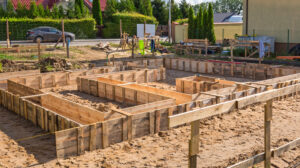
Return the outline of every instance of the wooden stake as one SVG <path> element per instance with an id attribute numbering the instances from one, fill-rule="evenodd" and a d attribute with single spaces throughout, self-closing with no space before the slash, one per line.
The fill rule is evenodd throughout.
<path id="1" fill-rule="evenodd" d="M 120 38 L 122 38 L 122 20 L 120 18 Z"/>
<path id="2" fill-rule="evenodd" d="M 10 40 L 9 37 L 10 39 L 9 34 L 9 23 L 7 18 L 6 20 L 6 27 L 7 41 L 7 48 L 11 47 L 10 46 Z"/>
<path id="3" fill-rule="evenodd" d="M 62 18 L 62 37 L 63 43 L 63 47 L 65 47 L 65 39 L 64 26 L 64 20 Z"/>
<path id="4" fill-rule="evenodd" d="M 197 168 L 197 155 L 199 151 L 199 125 L 200 121 L 198 120 L 191 122 L 191 139 L 189 141 L 189 168 Z"/>
<path id="5" fill-rule="evenodd" d="M 37 41 L 38 55 L 38 59 L 40 62 L 41 58 L 41 50 L 40 43 L 40 39 L 38 37 Z"/>
<path id="6" fill-rule="evenodd" d="M 264 167 L 266 168 L 270 168 L 271 166 L 271 129 L 272 111 L 272 100 L 268 100 L 266 103 L 265 108 L 265 112 L 264 121 L 265 119 L 264 126 L 264 140 L 265 158 Z"/>

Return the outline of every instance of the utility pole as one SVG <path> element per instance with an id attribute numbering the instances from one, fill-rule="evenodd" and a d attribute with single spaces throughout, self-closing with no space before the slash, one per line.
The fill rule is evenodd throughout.
<path id="1" fill-rule="evenodd" d="M 171 25 L 172 27 L 171 22 L 171 7 L 172 3 L 171 5 L 171 0 L 169 0 L 169 43 L 171 43 Z"/>

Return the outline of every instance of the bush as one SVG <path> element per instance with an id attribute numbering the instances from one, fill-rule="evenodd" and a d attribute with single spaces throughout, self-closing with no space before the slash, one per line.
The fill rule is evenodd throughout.
<path id="1" fill-rule="evenodd" d="M 52 19 L 38 18 L 34 19 L 24 18 L 10 18 L 8 19 L 9 23 L 9 26 L 11 34 L 10 35 L 10 39 L 13 40 L 25 40 L 26 38 L 26 32 L 30 29 L 35 28 L 41 26 L 47 26 L 54 27 L 61 30 L 61 20 L 59 19 Z M 65 31 L 74 33 L 76 36 L 76 38 L 93 38 L 96 36 L 95 23 L 94 19 L 90 18 L 86 18 L 84 19 L 65 19 L 64 22 L 64 27 Z M 0 40 L 6 40 L 6 19 L 2 18 L 2 20 L 0 17 Z"/>
<path id="2" fill-rule="evenodd" d="M 137 13 L 116 13 L 112 15 L 112 17 L 111 22 L 106 22 L 105 24 L 105 28 L 104 28 L 102 33 L 103 37 L 108 38 L 113 38 L 111 37 L 117 38 L 115 37 L 120 37 L 120 27 L 119 22 L 120 24 L 120 18 L 122 21 L 122 30 L 130 35 L 130 36 L 135 35 L 136 35 L 137 29 L 137 24 L 143 24 L 145 20 L 147 24 L 153 24 L 157 25 L 158 24 L 157 20 L 153 17 L 147 16 Z"/>
<path id="3" fill-rule="evenodd" d="M 178 19 L 174 21 L 178 23 L 181 25 L 188 23 L 188 18 L 183 18 L 185 19 Z"/>

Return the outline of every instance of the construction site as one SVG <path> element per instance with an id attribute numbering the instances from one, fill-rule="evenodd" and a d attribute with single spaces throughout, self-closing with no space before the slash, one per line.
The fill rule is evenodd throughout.
<path id="1" fill-rule="evenodd" d="M 2 107 L 0 124 L 1 132 L 2 159 L 0 163 L 1 167 L 102 167 L 185 167 L 192 164 L 195 156 L 199 167 L 250 167 L 254 165 L 260 167 L 265 159 L 265 153 L 269 154 L 273 167 L 287 167 L 299 163 L 299 124 L 300 116 L 297 103 L 300 86 L 300 68 L 288 66 L 263 64 L 190 59 L 180 58 L 173 54 L 169 54 L 155 57 L 128 59 L 121 61 L 108 62 L 106 66 L 101 66 L 88 69 L 68 70 L 44 73 L 37 70 L 32 70 L 2 73 L 1 78 L 0 102 Z M 270 147 L 265 149 L 267 143 Z M 263 107 L 266 101 L 267 105 Z"/>
<path id="2" fill-rule="evenodd" d="M 221 1 L 206 3 L 205 9 L 196 5 L 187 5 L 186 18 L 177 18 L 177 22 L 171 19 L 171 9 L 163 4 L 166 16 L 169 9 L 168 25 L 159 25 L 154 16 L 144 15 L 116 10 L 107 17 L 99 2 L 96 14 L 101 16 L 101 22 L 91 16 L 92 4 L 82 17 L 68 18 L 71 11 L 65 12 L 62 6 L 54 10 L 46 8 L 51 14 L 60 11 L 61 17 L 39 21 L 40 17 L 32 18 L 24 18 L 19 21 L 13 17 L 0 17 L 1 26 L 0 39 L 7 39 L 0 43 L 0 168 L 43 167 L 94 167 L 113 168 L 146 167 L 233 168 L 300 168 L 300 89 L 300 50 L 299 33 L 295 19 L 289 22 L 274 11 L 281 10 L 282 1 L 263 2 L 256 0 L 240 0 L 240 15 L 220 13 L 215 18 L 212 4 L 217 5 Z M 11 6 L 12 13 L 18 14 L 19 20 L 22 4 Z M 101 34 L 112 35 L 115 39 L 98 38 Z M 292 0 L 289 5 L 291 10 L 300 3 Z M 227 15 L 222 21 L 215 23 L 213 19 Z M 243 21 L 235 23 L 227 21 L 236 17 Z M 102 26 L 102 12 L 107 23 Z M 269 23 L 274 17 L 279 21 Z M 55 28 L 46 26 L 51 22 Z M 67 29 L 75 32 L 65 32 L 65 24 Z M 111 1 L 109 7 L 115 7 Z M 22 24 L 22 31 L 17 31 Z M 81 39 L 76 41 L 75 35 Z M 74 11 L 81 10 L 78 6 Z M 43 10 L 41 4 L 38 9 Z"/>

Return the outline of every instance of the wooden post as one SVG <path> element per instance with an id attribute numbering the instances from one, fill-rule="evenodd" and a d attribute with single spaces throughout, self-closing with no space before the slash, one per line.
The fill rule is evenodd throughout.
<path id="1" fill-rule="evenodd" d="M 197 121 L 193 121 L 191 124 L 191 139 L 189 141 L 189 168 L 197 168 L 197 155 L 199 151 L 199 125 L 200 121 L 198 119 Z"/>
<path id="2" fill-rule="evenodd" d="M 11 47 L 10 46 L 9 32 L 9 23 L 7 18 L 6 21 L 6 27 L 7 41 L 7 48 Z"/>
<path id="3" fill-rule="evenodd" d="M 264 126 L 264 142 L 265 158 L 264 167 L 266 168 L 270 168 L 271 166 L 271 129 L 272 111 L 272 100 L 268 100 L 266 103 L 265 108 L 265 112 L 264 121 L 265 119 Z"/>
<path id="4" fill-rule="evenodd" d="M 230 46 L 231 52 L 231 62 L 233 62 L 233 56 L 234 58 L 233 51 L 233 44 L 232 42 Z"/>
<path id="5" fill-rule="evenodd" d="M 145 39 L 146 27 L 146 21 L 144 21 L 144 37 Z"/>
<path id="6" fill-rule="evenodd" d="M 41 58 L 41 50 L 40 43 L 40 39 L 38 37 L 37 42 L 38 55 L 38 59 L 40 62 Z"/>
<path id="7" fill-rule="evenodd" d="M 208 39 L 205 39 L 205 56 L 209 55 L 208 54 Z"/>
<path id="8" fill-rule="evenodd" d="M 70 47 L 69 44 L 70 46 L 70 41 L 68 39 L 67 44 L 67 58 L 70 58 L 69 47 Z"/>
<path id="9" fill-rule="evenodd" d="M 120 38 L 122 38 L 122 20 L 120 18 Z"/>
<path id="10" fill-rule="evenodd" d="M 62 37 L 63 43 L 63 47 L 65 47 L 65 39 L 64 26 L 64 20 L 62 18 Z"/>

